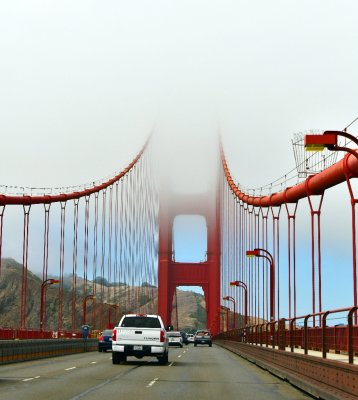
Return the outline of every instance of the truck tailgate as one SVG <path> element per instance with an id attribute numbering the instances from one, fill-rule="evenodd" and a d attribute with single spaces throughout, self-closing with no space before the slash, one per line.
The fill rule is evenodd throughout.
<path id="1" fill-rule="evenodd" d="M 117 332 L 117 342 L 120 342 L 121 344 L 125 344 L 129 343 L 134 344 L 134 343 L 139 345 L 141 344 L 145 344 L 147 345 L 151 343 L 155 344 L 160 342 L 160 329 L 144 328 L 123 328 L 119 327 L 116 328 Z"/>

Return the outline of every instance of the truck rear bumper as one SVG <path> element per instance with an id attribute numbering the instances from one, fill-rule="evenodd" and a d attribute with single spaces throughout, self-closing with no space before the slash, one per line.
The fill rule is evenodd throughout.
<path id="1" fill-rule="evenodd" d="M 142 344 L 141 349 L 138 349 L 139 346 L 131 345 L 114 345 L 113 343 L 112 347 L 112 351 L 123 353 L 126 355 L 141 356 L 147 356 L 154 355 L 163 354 L 166 352 L 166 348 L 162 346 L 153 346 L 143 345 Z"/>

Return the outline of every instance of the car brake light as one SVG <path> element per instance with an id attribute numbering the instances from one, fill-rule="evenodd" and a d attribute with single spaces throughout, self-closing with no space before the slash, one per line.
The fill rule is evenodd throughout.
<path id="1" fill-rule="evenodd" d="M 116 329 L 113 329 L 112 334 L 112 340 L 115 341 L 116 341 Z"/>
<path id="2" fill-rule="evenodd" d="M 164 342 L 165 340 L 165 332 L 166 331 L 162 330 L 160 332 L 160 342 Z"/>
<path id="3" fill-rule="evenodd" d="M 103 341 L 104 339 L 102 334 L 99 338 L 100 341 Z"/>

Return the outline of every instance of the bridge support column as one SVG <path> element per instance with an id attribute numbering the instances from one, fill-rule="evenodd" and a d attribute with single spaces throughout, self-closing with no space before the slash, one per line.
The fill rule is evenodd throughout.
<path id="1" fill-rule="evenodd" d="M 179 195 L 169 200 L 161 199 L 159 231 L 158 289 L 158 314 L 161 315 L 166 326 L 171 325 L 171 318 L 174 290 L 179 286 L 198 286 L 203 288 L 206 303 L 207 327 L 215 335 L 219 330 L 219 321 L 217 321 L 217 311 L 220 306 L 220 229 L 215 197 L 208 194 L 203 194 L 199 195 Z M 174 218 L 178 215 L 202 215 L 206 219 L 207 225 L 207 258 L 204 262 L 194 263 L 176 262 L 173 258 L 172 237 Z"/>

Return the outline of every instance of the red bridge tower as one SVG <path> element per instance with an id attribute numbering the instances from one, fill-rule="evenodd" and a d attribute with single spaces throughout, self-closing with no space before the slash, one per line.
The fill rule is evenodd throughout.
<path id="1" fill-rule="evenodd" d="M 219 329 L 217 317 L 220 306 L 220 222 L 216 196 L 208 193 L 203 194 L 175 195 L 168 197 L 163 196 L 160 200 L 159 243 L 158 276 L 158 311 L 167 327 L 171 322 L 173 298 L 176 287 L 181 286 L 199 286 L 203 289 L 206 303 L 207 327 L 215 335 Z M 207 256 L 206 261 L 197 263 L 175 262 L 173 258 L 172 236 L 174 219 L 179 215 L 201 215 L 206 219 L 207 229 Z"/>

